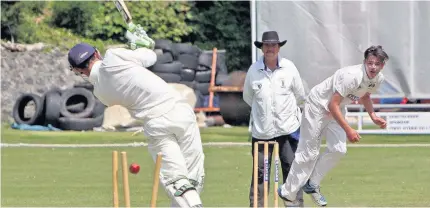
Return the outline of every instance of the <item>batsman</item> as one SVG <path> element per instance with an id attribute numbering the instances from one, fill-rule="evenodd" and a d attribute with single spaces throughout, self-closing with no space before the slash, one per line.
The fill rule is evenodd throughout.
<path id="1" fill-rule="evenodd" d="M 162 152 L 162 158 L 160 174 L 160 181 L 170 198 L 172 207 L 202 207 L 200 194 L 203 189 L 204 175 L 204 157 L 199 129 L 193 109 L 179 93 L 159 77 L 147 69 L 155 63 L 157 58 L 154 48 L 154 41 L 149 37 L 141 26 L 129 22 L 126 36 L 131 49 L 122 48 L 108 49 L 103 57 L 96 48 L 85 43 L 80 43 L 71 48 L 68 54 L 68 59 L 71 71 L 89 81 L 94 87 L 94 95 L 107 106 L 120 105 L 126 108 L 134 118 L 142 122 L 144 133 L 148 140 L 148 149 L 155 163 L 157 153 Z"/>

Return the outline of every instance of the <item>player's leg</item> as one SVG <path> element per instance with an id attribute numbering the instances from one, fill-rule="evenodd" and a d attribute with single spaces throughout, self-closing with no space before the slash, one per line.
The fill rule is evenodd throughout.
<path id="1" fill-rule="evenodd" d="M 315 169 L 311 177 L 310 176 L 310 181 L 312 184 L 319 185 L 324 177 L 332 168 L 336 166 L 341 158 L 345 155 L 347 151 L 346 140 L 346 135 L 344 131 L 336 122 L 337 121 L 332 120 L 326 129 L 326 139 L 327 147 L 325 152 L 321 154 L 315 167 Z"/>
<path id="2" fill-rule="evenodd" d="M 182 103 L 184 104 L 179 104 L 177 108 L 174 108 L 182 115 L 175 115 L 175 122 L 179 125 L 180 129 L 176 131 L 177 141 L 183 155 L 185 159 L 188 171 L 188 177 L 199 193 L 203 192 L 204 179 L 205 175 L 204 166 L 204 161 L 205 157 L 202 146 L 200 131 L 197 123 L 195 114 L 192 108 L 188 104 Z"/>
<path id="3" fill-rule="evenodd" d="M 165 189 L 168 195 L 177 207 L 189 207 L 197 204 L 201 204 L 199 198 L 191 201 L 197 201 L 191 206 L 189 200 L 182 196 L 177 194 L 178 190 L 186 189 L 192 187 L 187 177 L 188 172 L 186 168 L 186 164 L 182 154 L 179 147 L 176 142 L 176 139 L 174 135 L 165 135 L 163 136 L 148 136 L 148 149 L 154 160 L 155 161 L 157 153 L 162 152 L 162 159 L 160 171 L 160 182 Z"/>
<path id="4" fill-rule="evenodd" d="M 173 133 L 169 134 L 171 127 L 173 130 L 176 126 L 163 116 L 152 120 L 145 126 L 145 133 L 148 137 L 148 149 L 155 161 L 156 153 L 160 152 L 163 154 L 160 172 L 160 180 L 175 207 L 197 207 L 202 205 L 200 198 L 195 187 L 193 186 L 188 178 L 189 174 L 187 167 L 187 162 L 177 141 L 177 137 Z"/>
<path id="5" fill-rule="evenodd" d="M 204 160 L 205 156 L 203 152 L 200 133 L 198 125 L 197 125 L 195 113 L 189 104 L 185 103 L 178 103 L 173 110 L 164 116 L 166 120 L 170 123 L 169 130 L 173 132 L 175 136 L 177 144 L 183 157 L 184 158 L 188 174 L 187 175 L 188 180 L 195 190 L 196 191 L 190 191 L 185 194 L 193 193 L 196 199 L 203 190 L 205 174 L 204 167 Z M 174 201 L 172 206 L 175 206 Z"/>
<path id="6" fill-rule="evenodd" d="M 283 179 L 283 183 L 285 183 L 293 162 L 298 145 L 298 140 L 294 138 L 290 135 L 286 135 L 286 136 L 279 137 L 279 139 L 277 139 L 279 146 L 279 155 L 282 169 Z M 297 200 L 297 206 L 299 207 L 303 207 L 304 205 L 303 192 L 301 189 L 297 192 L 296 202 Z M 299 132 L 300 130 L 301 129 L 296 130 Z"/>
<path id="7" fill-rule="evenodd" d="M 306 103 L 302 117 L 302 121 L 300 129 L 300 137 L 297 149 L 295 153 L 295 157 L 288 175 L 286 182 L 282 185 L 278 191 L 279 195 L 284 201 L 287 206 L 294 204 L 298 193 L 305 184 L 311 175 L 318 157 L 321 143 L 321 133 L 325 126 L 324 117 L 316 108 L 307 103 Z"/>
<path id="8" fill-rule="evenodd" d="M 325 175 L 333 168 L 346 153 L 347 149 L 346 144 L 346 136 L 344 130 L 339 126 L 335 120 L 331 120 L 326 129 L 325 128 L 325 132 L 327 147 L 325 153 L 321 154 L 315 166 L 314 172 L 312 174 L 306 185 L 304 186 L 304 190 L 310 193 L 315 202 L 319 205 L 323 206 L 327 204 L 327 203 L 320 191 L 320 184 Z"/>
<path id="9" fill-rule="evenodd" d="M 258 177 L 257 186 L 257 195 L 258 207 L 263 207 L 264 205 L 263 197 L 264 191 L 264 144 L 259 144 L 258 147 L 258 169 L 257 173 Z M 251 180 L 250 187 L 249 195 L 250 207 L 254 207 L 254 169 L 252 168 Z M 268 158 L 268 172 L 269 172 L 267 180 L 268 180 L 268 192 L 270 189 L 270 173 L 273 148 L 273 145 L 269 145 Z M 251 153 L 253 160 L 252 159 L 252 164 L 254 164 L 254 143 L 260 141 L 267 141 L 265 140 L 259 140 L 255 138 L 252 138 L 252 142 Z"/>

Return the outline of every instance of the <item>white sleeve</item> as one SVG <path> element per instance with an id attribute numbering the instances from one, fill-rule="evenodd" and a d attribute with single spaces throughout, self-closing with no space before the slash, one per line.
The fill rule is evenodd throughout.
<path id="1" fill-rule="evenodd" d="M 155 52 L 152 50 L 145 48 L 140 48 L 133 50 L 128 49 L 124 48 L 115 48 L 117 49 L 112 49 L 112 53 L 115 53 L 115 55 L 126 61 L 131 61 L 143 66 L 143 67 L 147 68 L 153 65 L 154 65 L 157 60 L 157 56 Z"/>
<path id="2" fill-rule="evenodd" d="M 334 88 L 342 97 L 346 97 L 349 93 L 350 94 L 358 88 L 360 83 L 357 80 L 356 75 L 346 72 L 339 72 L 339 74 L 338 75 L 334 77 Z"/>
<path id="3" fill-rule="evenodd" d="M 93 95 L 103 104 L 108 107 L 112 106 L 110 105 L 112 104 L 110 104 L 104 100 L 100 95 L 100 98 L 96 90 L 93 90 Z"/>
<path id="4" fill-rule="evenodd" d="M 243 100 L 250 106 L 252 106 L 252 101 L 254 94 L 254 92 L 252 88 L 251 73 L 252 68 L 250 68 L 247 73 L 246 76 L 243 88 Z"/>

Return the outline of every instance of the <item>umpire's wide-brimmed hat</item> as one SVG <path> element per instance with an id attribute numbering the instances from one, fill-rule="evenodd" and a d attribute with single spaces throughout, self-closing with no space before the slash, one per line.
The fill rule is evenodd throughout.
<path id="1" fill-rule="evenodd" d="M 287 41 L 288 40 L 280 41 L 279 42 L 279 37 L 277 32 L 275 31 L 266 31 L 268 32 L 264 32 L 262 36 L 262 40 L 261 42 L 257 41 L 254 41 L 254 45 L 258 48 L 261 48 L 264 43 L 277 43 L 281 48 Z"/>

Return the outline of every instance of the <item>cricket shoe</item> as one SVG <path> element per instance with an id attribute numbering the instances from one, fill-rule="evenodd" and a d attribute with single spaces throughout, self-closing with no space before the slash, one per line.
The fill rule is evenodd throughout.
<path id="1" fill-rule="evenodd" d="M 287 207 L 302 207 L 304 206 L 303 203 L 302 203 L 298 200 L 293 200 L 295 201 L 290 200 L 283 196 L 282 195 L 281 187 L 279 187 L 277 191 L 278 192 L 278 196 L 284 201 L 284 206 Z"/>
<path id="2" fill-rule="evenodd" d="M 308 181 L 302 188 L 305 193 L 309 194 L 314 202 L 319 206 L 326 206 L 327 204 L 327 202 L 324 196 L 320 193 L 320 189 L 319 186 L 315 186 L 311 184 L 310 183 L 308 179 Z"/>

